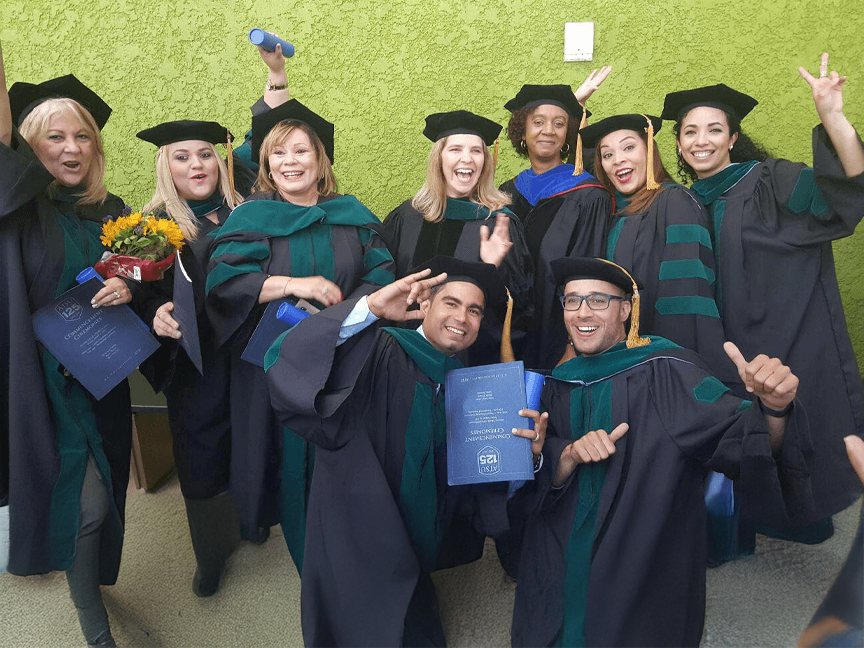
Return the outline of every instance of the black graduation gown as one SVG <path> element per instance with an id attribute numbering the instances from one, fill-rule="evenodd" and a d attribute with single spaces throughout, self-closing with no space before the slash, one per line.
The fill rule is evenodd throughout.
<path id="1" fill-rule="evenodd" d="M 344 296 L 369 294 L 382 285 L 393 280 L 393 261 L 380 232 L 380 222 L 352 196 L 335 196 L 321 200 L 318 207 L 340 199 L 365 225 L 329 225 L 327 254 L 292 260 L 292 246 L 299 244 L 304 250 L 311 249 L 311 234 L 317 223 L 286 237 L 269 230 L 290 224 L 271 218 L 262 220 L 258 229 L 246 224 L 246 206 L 259 199 L 297 208 L 279 199 L 278 194 L 256 194 L 234 212 L 217 232 L 208 272 L 206 307 L 217 345 L 229 345 L 231 359 L 230 379 L 231 443 L 230 490 L 239 514 L 243 539 L 257 539 L 259 527 L 269 527 L 280 522 L 280 472 L 283 459 L 283 431 L 271 407 L 264 370 L 240 358 L 267 305 L 256 302 L 261 288 L 268 275 L 305 276 L 324 274 L 339 286 Z M 284 478 L 296 480 L 299 491 L 307 488 L 307 446 L 291 434 L 287 438 L 292 444 L 291 457 L 299 463 L 287 471 Z M 212 287 L 215 276 L 226 270 L 236 274 Z M 301 528 L 294 534 L 286 532 L 286 540 L 303 537 Z M 247 230 L 238 230 L 235 225 L 241 216 Z M 310 262 L 313 271 L 302 271 Z M 302 527 L 302 511 L 296 523 Z"/>
<path id="2" fill-rule="evenodd" d="M 512 325 L 514 349 L 519 347 L 523 329 L 533 316 L 533 262 L 527 247 L 521 222 L 507 208 L 489 216 L 488 209 L 469 201 L 447 198 L 448 208 L 442 222 L 430 223 L 406 200 L 386 217 L 383 224 L 396 265 L 396 276 L 400 278 L 409 274 L 412 269 L 439 254 L 473 262 L 480 262 L 480 228 L 485 226 L 493 230 L 497 213 L 507 214 L 510 223 L 509 232 L 513 246 L 499 268 L 501 278 L 514 300 Z M 466 364 L 473 366 L 500 362 L 500 346 L 502 334 L 502 322 L 491 313 L 483 319 L 477 341 L 470 347 L 465 355 Z"/>
<path id="3" fill-rule="evenodd" d="M 336 348 L 340 326 L 357 301 L 350 299 L 298 324 L 285 338 L 278 350 L 280 355 L 267 374 L 273 405 L 283 423 L 316 446 L 316 463 L 310 495 L 301 599 L 304 640 L 308 646 L 397 646 L 403 644 L 403 627 L 418 578 L 434 569 L 453 566 L 461 545 L 468 545 L 477 554 L 467 557 L 462 547 L 461 562 L 478 558 L 483 551 L 466 520 L 473 512 L 468 487 L 447 487 L 446 453 L 431 443 L 436 417 L 443 413 L 444 386 L 428 376 L 388 331 L 372 326 Z M 424 499 L 420 508 L 437 507 L 436 525 L 442 536 L 435 558 L 429 558 L 411 538 L 419 531 L 401 514 L 399 502 L 409 445 L 418 441 L 428 444 L 426 457 L 434 460 L 435 502 Z M 418 404 L 418 393 L 426 387 L 434 393 L 431 409 Z M 424 342 L 438 363 L 449 360 Z M 436 617 L 438 612 L 428 609 L 415 612 Z M 396 329 L 419 338 L 418 333 Z"/>
<path id="4" fill-rule="evenodd" d="M 529 252 L 534 262 L 534 320 L 530 325 L 518 358 L 523 360 L 527 369 L 551 370 L 563 356 L 567 340 L 563 322 L 563 313 L 550 265 L 551 261 L 564 257 L 604 257 L 613 208 L 613 199 L 594 177 L 584 180 L 571 190 L 541 200 L 534 206 L 517 190 L 514 177 L 499 188 L 513 197 L 510 208 L 522 221 Z"/>
<path id="5" fill-rule="evenodd" d="M 42 348 L 34 336 L 30 315 L 53 298 L 64 268 L 65 253 L 64 238 L 56 210 L 45 191 L 53 179 L 16 131 L 12 132 L 14 149 L 0 144 L 0 270 L 0 383 L 4 400 L 0 409 L 0 505 L 10 505 L 10 548 L 8 572 L 18 575 L 42 574 L 59 568 L 51 546 L 49 532 L 53 486 L 58 479 L 60 464 L 51 404 L 46 391 L 41 360 Z M 122 523 L 130 464 L 132 420 L 128 382 L 124 380 L 100 401 L 89 399 L 110 471 L 114 502 Z M 101 541 L 100 582 L 107 585 L 116 582 L 122 548 L 122 530 L 105 523 Z M 75 209 L 84 219 L 98 221 L 105 215 L 118 215 L 123 208 L 123 201 L 110 194 L 103 205 Z"/>
<path id="6" fill-rule="evenodd" d="M 864 215 L 864 175 L 848 179 L 821 124 L 813 130 L 813 170 L 802 164 L 771 158 L 754 166 L 743 178 L 707 206 L 712 219 L 719 280 L 717 294 L 726 335 L 749 358 L 760 352 L 781 359 L 800 379 L 798 396 L 809 414 L 816 452 L 813 460 L 814 496 L 819 517 L 829 516 L 853 504 L 863 489 L 848 461 L 843 437 L 850 434 L 864 435 L 864 393 L 857 363 L 850 341 L 836 277 L 831 241 L 851 235 Z M 701 181 L 692 188 L 698 194 Z"/>
<path id="7" fill-rule="evenodd" d="M 535 509 L 527 523 L 513 618 L 512 641 L 514 646 L 558 645 L 613 646 L 699 646 L 705 610 L 706 532 L 704 481 L 708 469 L 720 471 L 761 495 L 761 500 L 747 503 L 772 520 L 807 519 L 813 511 L 806 457 L 811 450 L 804 409 L 795 403 L 776 463 L 769 447 L 767 426 L 759 404 L 740 400 L 707 372 L 697 355 L 654 337 L 650 345 L 628 350 L 622 342 L 600 356 L 575 358 L 561 366 L 546 383 L 541 405 L 550 414 L 543 465 L 535 485 Z M 550 488 L 562 448 L 591 429 L 610 429 L 622 422 L 630 423 L 630 430 L 616 443 L 616 453 L 603 463 L 581 465 L 561 490 Z M 579 643 L 580 625 L 584 620 L 584 643 Z"/>
<path id="8" fill-rule="evenodd" d="M 639 283 L 641 300 L 639 329 L 642 333 L 663 337 L 683 347 L 697 352 L 707 363 L 712 374 L 727 384 L 740 383 L 735 367 L 722 348 L 726 338 L 715 299 L 716 269 L 707 212 L 691 193 L 681 185 L 665 184 L 647 211 L 638 214 L 616 215 L 609 237 L 606 258 L 627 269 Z M 619 199 L 617 206 L 619 211 L 625 207 Z"/>
<path id="9" fill-rule="evenodd" d="M 230 352 L 227 348 L 217 349 L 214 334 L 205 309 L 205 283 L 210 254 L 214 239 L 209 235 L 223 223 L 230 213 L 230 208 L 223 204 L 216 213 L 219 225 L 206 218 L 198 219 L 199 233 L 196 240 L 187 242 L 180 252 L 182 263 L 192 283 L 194 303 L 185 305 L 187 311 L 194 311 L 197 319 L 203 374 L 199 372 L 177 341 L 159 336 L 160 349 L 143 363 L 140 369 L 156 392 L 165 392 L 170 428 L 172 433 L 174 457 L 182 492 L 187 499 L 206 499 L 225 491 L 229 481 L 231 431 L 229 401 Z M 179 271 L 175 263 L 164 274 L 160 281 L 143 284 L 136 296 L 136 310 L 151 329 L 156 310 L 165 303 L 176 299 L 173 293 L 175 272 Z"/>

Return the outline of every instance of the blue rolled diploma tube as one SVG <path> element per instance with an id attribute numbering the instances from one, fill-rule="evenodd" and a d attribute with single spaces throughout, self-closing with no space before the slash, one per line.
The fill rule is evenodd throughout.
<path id="1" fill-rule="evenodd" d="M 276 316 L 278 320 L 291 326 L 294 326 L 302 320 L 310 316 L 310 314 L 298 308 L 292 304 L 286 303 L 282 303 L 277 311 Z"/>
<path id="2" fill-rule="evenodd" d="M 540 399 L 545 380 L 545 375 L 530 371 L 525 371 L 524 376 L 526 388 L 527 405 L 527 409 L 538 411 L 540 403 Z M 529 419 L 528 425 L 528 429 L 534 429 L 534 424 L 533 419 Z"/>
<path id="3" fill-rule="evenodd" d="M 82 284 L 91 279 L 98 279 L 100 282 L 103 281 L 102 277 L 97 273 L 93 267 L 88 267 L 80 272 L 76 277 L 77 284 Z"/>
<path id="4" fill-rule="evenodd" d="M 280 44 L 282 48 L 282 53 L 285 58 L 293 57 L 295 50 L 294 45 L 259 28 L 253 28 L 249 33 L 249 39 L 251 43 L 261 47 L 269 52 L 274 52 L 277 44 Z"/>

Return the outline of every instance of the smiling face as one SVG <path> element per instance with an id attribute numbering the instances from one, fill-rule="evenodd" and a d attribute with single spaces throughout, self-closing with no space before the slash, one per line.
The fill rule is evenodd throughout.
<path id="1" fill-rule="evenodd" d="M 95 151 L 93 136 L 81 121 L 70 110 L 65 110 L 50 121 L 45 135 L 34 143 L 33 149 L 42 164 L 52 174 L 59 184 L 70 187 L 83 183 L 90 169 Z"/>
<path id="2" fill-rule="evenodd" d="M 561 159 L 561 150 L 564 146 L 568 132 L 569 115 L 563 108 L 550 104 L 541 104 L 527 117 L 525 127 L 525 140 L 528 151 L 529 159 L 532 163 L 539 162 L 543 163 L 553 162 L 557 165 Z"/>
<path id="3" fill-rule="evenodd" d="M 720 109 L 707 106 L 699 106 L 689 111 L 682 120 L 677 142 L 684 161 L 692 167 L 698 178 L 707 178 L 719 172 L 731 163 L 730 150 L 738 138 L 738 134 L 731 135 L 726 114 Z"/>
<path id="4" fill-rule="evenodd" d="M 611 300 L 606 310 L 590 310 L 587 303 L 583 300 L 577 311 L 564 310 L 564 321 L 567 332 L 577 353 L 588 356 L 599 355 L 617 343 L 626 339 L 625 323 L 631 312 L 631 301 Z M 625 296 L 622 290 L 613 284 L 601 280 L 589 279 L 580 279 L 567 282 L 564 292 L 565 295 L 576 294 L 584 297 L 596 293 L 606 294 L 621 297 Z"/>
<path id="5" fill-rule="evenodd" d="M 470 196 L 478 183 L 484 166 L 484 154 L 485 144 L 480 136 L 469 134 L 455 134 L 447 137 L 441 153 L 442 159 L 442 172 L 446 185 L 446 193 L 449 198 L 460 198 Z"/>
<path id="6" fill-rule="evenodd" d="M 647 146 L 639 133 L 631 130 L 619 130 L 608 134 L 601 139 L 598 146 L 601 163 L 604 171 L 616 190 L 625 195 L 630 195 L 645 187 L 647 176 Z"/>
<path id="7" fill-rule="evenodd" d="M 301 128 L 295 126 L 283 140 L 274 145 L 267 159 L 273 182 L 282 198 L 297 205 L 314 205 L 318 202 L 319 162 L 317 154 L 308 134 Z"/>
<path id="8" fill-rule="evenodd" d="M 184 200 L 203 200 L 211 196 L 216 189 L 219 177 L 219 171 L 215 149 L 209 142 L 197 140 L 188 140 L 174 143 L 167 145 L 168 164 L 172 179 L 179 197 Z"/>
<path id="9" fill-rule="evenodd" d="M 437 350 L 446 355 L 452 355 L 471 346 L 476 339 L 485 308 L 485 297 L 481 289 L 473 283 L 460 281 L 452 281 L 444 284 L 430 299 L 420 303 L 420 309 L 424 315 L 422 327 L 426 338 Z"/>

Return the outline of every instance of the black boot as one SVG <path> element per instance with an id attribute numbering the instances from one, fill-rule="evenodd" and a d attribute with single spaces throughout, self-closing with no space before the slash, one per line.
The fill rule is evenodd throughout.
<path id="1" fill-rule="evenodd" d="M 222 493 L 212 498 L 200 500 L 185 499 L 187 514 L 192 542 L 196 558 L 197 567 L 193 580 L 193 592 L 200 597 L 212 596 L 218 589 L 221 576 L 226 562 L 240 542 L 239 521 L 232 501 L 228 493 Z"/>

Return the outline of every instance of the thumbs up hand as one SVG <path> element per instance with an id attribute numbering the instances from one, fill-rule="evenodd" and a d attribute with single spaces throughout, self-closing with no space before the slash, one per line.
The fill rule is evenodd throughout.
<path id="1" fill-rule="evenodd" d="M 738 373 L 748 392 L 759 398 L 766 407 L 775 410 L 783 410 L 793 401 L 796 395 L 799 382 L 798 378 L 778 358 L 769 358 L 763 354 L 758 355 L 752 360 L 748 362 L 734 343 L 726 342 L 723 347 L 728 356 L 736 366 Z"/>

